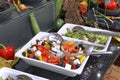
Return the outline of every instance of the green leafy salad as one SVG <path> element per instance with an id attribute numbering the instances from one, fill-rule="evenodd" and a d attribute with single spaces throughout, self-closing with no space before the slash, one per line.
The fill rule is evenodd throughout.
<path id="1" fill-rule="evenodd" d="M 108 36 L 99 34 L 96 34 L 89 31 L 82 30 L 78 30 L 74 31 L 68 28 L 67 27 L 67 32 L 64 34 L 62 35 L 64 36 L 73 38 L 83 40 L 94 43 L 102 44 L 106 44 L 107 40 L 108 40 Z M 95 49 L 100 49 L 98 50 L 102 49 L 99 47 L 95 47 Z"/>

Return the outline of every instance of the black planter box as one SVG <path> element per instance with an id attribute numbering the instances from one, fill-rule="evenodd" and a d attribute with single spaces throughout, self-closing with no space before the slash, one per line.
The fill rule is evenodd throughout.
<path id="1" fill-rule="evenodd" d="M 31 10 L 29 10 L 25 12 L 19 13 L 15 11 L 14 12 L 12 15 L 12 18 L 9 20 L 5 22 L 1 23 L 0 24 L 0 43 L 7 45 L 12 45 L 16 48 L 22 47 L 25 43 L 29 41 L 33 36 L 31 28 L 31 25 L 29 19 L 29 13 L 34 12 L 36 18 L 41 29 L 41 31 L 48 31 L 52 29 L 53 29 L 55 20 L 55 2 L 53 1 L 49 2 L 45 2 L 45 0 L 44 0 L 38 5 L 36 6 L 38 7 L 34 6 L 35 7 Z"/>

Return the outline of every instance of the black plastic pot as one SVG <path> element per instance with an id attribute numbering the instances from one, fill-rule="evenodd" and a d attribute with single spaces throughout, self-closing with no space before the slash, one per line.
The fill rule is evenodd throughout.
<path id="1" fill-rule="evenodd" d="M 119 7 L 115 10 L 107 10 L 103 8 L 99 7 L 98 6 L 98 11 L 108 16 L 116 16 L 120 14 L 120 7 Z"/>
<path id="2" fill-rule="evenodd" d="M 13 11 L 13 5 L 11 3 L 7 2 L 5 2 L 6 9 L 5 10 L 0 12 L 0 23 L 10 19 Z"/>
<path id="3" fill-rule="evenodd" d="M 21 0 L 22 3 L 27 4 L 35 4 L 40 2 L 44 0 Z"/>

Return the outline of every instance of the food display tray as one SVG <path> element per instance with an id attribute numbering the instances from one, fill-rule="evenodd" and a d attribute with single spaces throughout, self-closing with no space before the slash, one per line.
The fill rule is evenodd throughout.
<path id="1" fill-rule="evenodd" d="M 49 80 L 49 79 L 38 76 L 37 76 L 27 73 L 13 69 L 5 67 L 4 67 L 0 69 L 0 78 L 4 79 L 2 80 L 7 80 L 5 79 L 9 76 L 14 79 L 16 80 L 16 76 L 19 75 L 25 75 L 32 78 L 34 80 Z"/>
<path id="2" fill-rule="evenodd" d="M 105 32 L 108 30 L 99 29 L 86 26 L 74 24 L 68 23 L 65 24 L 61 27 L 62 28 L 58 30 L 60 31 L 56 32 L 62 36 L 62 37 L 72 40 L 76 40 L 74 41 L 80 42 L 84 44 L 88 44 L 95 47 L 95 46 L 104 48 L 101 50 L 95 50 L 95 49 L 92 51 L 107 51 L 109 45 L 111 41 L 112 36 L 108 36 L 108 41 L 104 44 L 100 44 L 87 41 L 73 38 L 67 37 L 62 35 L 65 34 L 67 32 L 67 28 L 69 28 L 71 30 L 76 26 L 80 26 L 82 28 L 86 31 L 92 31 L 90 32 L 95 31 L 101 31 Z"/>
<path id="3" fill-rule="evenodd" d="M 41 40 L 50 34 L 46 32 L 40 32 L 35 36 L 26 44 L 17 52 L 15 56 L 22 59 L 27 63 L 34 66 L 45 69 L 58 73 L 63 74 L 69 76 L 75 76 L 81 74 L 82 70 L 83 70 L 85 65 L 88 60 L 89 56 L 87 56 L 80 66 L 80 67 L 74 70 L 70 69 L 65 69 L 67 68 L 62 67 L 52 64 L 41 61 L 34 59 L 28 58 L 23 56 L 22 54 L 26 49 L 30 48 L 31 44 L 35 42 L 37 40 Z M 87 48 L 88 52 L 91 52 L 93 49 L 93 47 L 89 47 L 91 48 Z"/>

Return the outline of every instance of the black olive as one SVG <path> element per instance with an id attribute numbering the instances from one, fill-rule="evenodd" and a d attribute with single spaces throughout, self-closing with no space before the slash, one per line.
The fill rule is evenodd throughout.
<path id="1" fill-rule="evenodd" d="M 27 51 L 30 55 L 32 52 L 32 50 L 28 49 L 27 50 Z"/>
<path id="2" fill-rule="evenodd" d="M 85 47 L 81 44 L 80 44 L 77 46 L 83 50 L 85 50 Z"/>
<path id="3" fill-rule="evenodd" d="M 60 65 L 58 66 L 65 67 L 65 64 L 64 66 L 63 61 L 61 61 L 57 64 Z"/>
<path id="4" fill-rule="evenodd" d="M 22 54 L 24 57 L 26 53 L 24 52 L 22 52 Z"/>
<path id="5" fill-rule="evenodd" d="M 38 60 L 38 58 L 39 57 L 35 56 L 33 58 Z"/>
<path id="6" fill-rule="evenodd" d="M 71 62 L 68 64 L 73 65 L 73 63 Z"/>
<path id="7" fill-rule="evenodd" d="M 77 63 L 76 68 L 79 68 L 81 64 L 78 64 Z"/>
<path id="8" fill-rule="evenodd" d="M 52 46 L 53 41 L 49 41 L 48 43 L 50 46 L 51 48 Z"/>
<path id="9" fill-rule="evenodd" d="M 77 47 L 76 45 L 75 49 L 79 49 L 78 45 Z"/>
<path id="10" fill-rule="evenodd" d="M 40 41 L 38 40 L 36 40 L 37 45 Z"/>
<path id="11" fill-rule="evenodd" d="M 46 41 L 43 41 L 42 44 L 44 46 Z"/>

